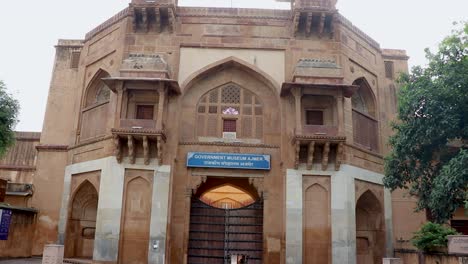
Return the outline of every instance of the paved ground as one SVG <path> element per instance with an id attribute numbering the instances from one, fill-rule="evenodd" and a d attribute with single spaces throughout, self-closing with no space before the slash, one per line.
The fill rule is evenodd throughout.
<path id="1" fill-rule="evenodd" d="M 41 264 L 42 262 L 42 260 L 38 258 L 33 258 L 31 259 L 24 259 L 6 260 L 0 260 L 0 264 Z"/>

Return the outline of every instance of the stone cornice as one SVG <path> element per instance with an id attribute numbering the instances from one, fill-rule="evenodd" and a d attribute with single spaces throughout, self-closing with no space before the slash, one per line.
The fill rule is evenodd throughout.
<path id="1" fill-rule="evenodd" d="M 112 139 L 112 136 L 110 135 L 108 136 L 106 136 L 94 139 L 83 141 L 75 145 L 68 148 L 68 150 L 71 150 L 85 146 L 93 144 L 107 140 Z"/>
<path id="2" fill-rule="evenodd" d="M 348 147 L 355 149 L 359 151 L 361 151 L 365 153 L 381 159 L 382 159 L 385 157 L 379 153 L 371 151 L 355 145 L 346 143 L 345 146 Z"/>
<path id="3" fill-rule="evenodd" d="M 342 142 L 346 141 L 346 137 L 344 136 L 333 136 L 309 135 L 296 135 L 295 138 L 295 140 L 308 140 L 321 141 L 338 142 Z"/>
<path id="4" fill-rule="evenodd" d="M 49 152 L 66 152 L 68 149 L 68 145 L 50 145 L 46 144 L 44 145 L 37 145 L 36 148 L 38 151 Z"/>
<path id="5" fill-rule="evenodd" d="M 15 165 L 0 165 L 0 170 L 10 170 L 27 171 L 35 171 L 37 167 L 33 166 Z"/>
<path id="6" fill-rule="evenodd" d="M 205 17 L 228 18 L 241 18 L 262 19 L 285 20 L 291 20 L 292 11 L 288 10 L 275 10 L 261 9 L 239 8 L 231 8 L 209 7 L 178 7 L 176 16 L 181 17 Z"/>
<path id="7" fill-rule="evenodd" d="M 211 146 L 232 147 L 257 148 L 267 148 L 276 149 L 281 148 L 277 145 L 261 144 L 248 143 L 244 143 L 216 142 L 180 142 L 179 145 L 190 145 Z"/>

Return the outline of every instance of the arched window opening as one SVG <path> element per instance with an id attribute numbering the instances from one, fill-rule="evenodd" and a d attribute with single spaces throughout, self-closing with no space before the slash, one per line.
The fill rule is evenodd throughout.
<path id="1" fill-rule="evenodd" d="M 353 124 L 354 144 L 372 151 L 378 151 L 379 147 L 378 126 L 378 122 L 376 118 L 376 104 L 374 95 L 368 83 L 364 78 L 360 78 L 352 84 L 359 86 L 358 91 L 352 96 L 353 120 Z"/>
<path id="2" fill-rule="evenodd" d="M 200 200 L 211 206 L 223 209 L 235 209 L 245 207 L 251 204 L 255 201 L 251 195 L 244 191 L 234 186 L 230 185 L 225 185 L 223 186 L 217 187 L 208 191 L 201 195 Z"/>
<path id="3" fill-rule="evenodd" d="M 87 88 L 85 92 L 83 107 L 81 113 L 81 128 L 79 140 L 82 141 L 95 138 L 104 135 L 106 132 L 110 95 L 110 89 L 102 82 L 102 78 L 111 77 L 108 73 L 102 70 L 100 70 L 94 77 L 90 84 Z"/>
<path id="4" fill-rule="evenodd" d="M 197 136 L 202 137 L 216 137 L 216 138 L 229 136 L 232 138 L 245 138 L 262 139 L 263 135 L 263 107 L 258 97 L 250 91 L 232 83 L 212 90 L 203 96 L 200 100 L 197 107 Z"/>

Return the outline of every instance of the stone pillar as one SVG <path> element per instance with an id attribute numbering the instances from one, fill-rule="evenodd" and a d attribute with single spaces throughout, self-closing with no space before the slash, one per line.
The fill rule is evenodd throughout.
<path id="1" fill-rule="evenodd" d="M 332 190 L 331 201 L 332 241 L 332 264 L 339 264 L 346 263 L 349 264 L 356 264 L 356 241 L 355 218 L 355 199 L 354 178 L 348 173 L 344 173 L 345 168 L 342 168 L 342 170 L 331 177 L 331 188 Z"/>
<path id="2" fill-rule="evenodd" d="M 338 132 L 339 136 L 343 136 L 345 135 L 344 130 L 344 125 L 345 127 L 344 120 L 344 112 L 343 97 L 341 96 L 337 96 L 336 99 L 337 118 L 338 126 Z"/>
<path id="3" fill-rule="evenodd" d="M 302 174 L 295 170 L 291 170 L 287 169 L 286 190 L 286 264 L 302 264 L 303 252 L 302 253 L 303 243 L 303 204 L 302 181 Z"/>
<path id="4" fill-rule="evenodd" d="M 106 262 L 117 262 L 118 257 L 120 230 L 122 207 L 124 177 L 125 169 L 122 164 L 118 164 L 114 156 L 104 159 L 101 175 L 98 207 L 96 223 L 96 229 L 93 259 L 97 261 Z"/>
<path id="5" fill-rule="evenodd" d="M 389 189 L 384 189 L 384 207 L 385 217 L 384 215 L 386 234 L 386 256 L 389 257 L 393 257 L 394 255 L 394 248 L 393 225 L 392 218 L 393 220 L 392 213 L 392 200 L 391 193 Z"/>
<path id="6" fill-rule="evenodd" d="M 159 98 L 158 106 L 158 110 L 156 124 L 156 130 L 163 130 L 163 116 L 164 106 L 166 99 L 166 93 L 167 91 L 163 83 L 160 83 L 158 88 Z"/>
<path id="7" fill-rule="evenodd" d="M 291 91 L 294 97 L 295 101 L 295 107 L 296 127 L 296 135 L 301 135 L 302 133 L 302 108 L 301 103 L 302 95 L 302 91 L 300 87 L 293 87 Z"/>
<path id="8" fill-rule="evenodd" d="M 170 166 L 163 166 L 158 168 L 154 175 L 153 191 L 151 216 L 150 237 L 150 247 L 148 259 L 148 264 L 164 264 L 166 248 L 166 234 L 168 219 L 168 208 L 170 188 Z"/>

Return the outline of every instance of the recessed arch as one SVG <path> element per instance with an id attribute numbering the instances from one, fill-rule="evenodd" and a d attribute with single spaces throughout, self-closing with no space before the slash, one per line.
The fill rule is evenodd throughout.
<path id="1" fill-rule="evenodd" d="M 383 206 L 378 198 L 372 191 L 368 189 L 357 199 L 355 212 L 356 216 L 356 247 L 357 263 L 376 263 L 380 261 L 385 254 L 385 230 Z"/>
<path id="2" fill-rule="evenodd" d="M 184 94 L 187 91 L 196 83 L 200 80 L 211 74 L 219 72 L 227 68 L 231 68 L 232 67 L 240 69 L 252 75 L 261 81 L 273 91 L 277 96 L 279 89 L 280 85 L 268 74 L 256 66 L 249 63 L 233 56 L 231 56 L 224 59 L 210 64 L 198 70 L 190 75 L 183 83 L 181 87 Z"/>
<path id="3" fill-rule="evenodd" d="M 91 80 L 87 86 L 85 90 L 83 103 L 83 107 L 88 107 L 94 104 L 101 103 L 110 100 L 110 90 L 107 86 L 102 80 L 102 78 L 106 78 L 111 77 L 109 73 L 101 68 L 96 72 Z M 105 97 L 102 95 L 105 94 Z"/>
<path id="4" fill-rule="evenodd" d="M 206 191 L 200 196 L 200 200 L 211 206 L 219 208 L 228 209 L 242 208 L 251 204 L 255 201 L 254 197 L 246 191 L 241 188 L 235 186 L 228 183 L 222 185 L 214 187 Z"/>
<path id="5" fill-rule="evenodd" d="M 81 114 L 81 126 L 79 140 L 84 141 L 105 135 L 108 126 L 107 122 L 109 115 L 110 90 L 102 80 L 102 78 L 110 77 L 110 73 L 100 68 L 93 77 L 89 84 L 86 88 L 83 96 Z"/>
<path id="6" fill-rule="evenodd" d="M 304 189 L 303 200 L 303 255 L 304 263 L 318 263 L 331 264 L 331 221 L 330 217 L 331 213 L 330 194 L 328 189 L 320 183 L 316 182 Z"/>
<path id="7" fill-rule="evenodd" d="M 90 181 L 86 180 L 81 183 L 72 196 L 68 220 L 66 236 L 65 253 L 67 257 L 86 258 L 90 259 L 93 257 L 94 241 L 96 222 L 98 203 L 98 193 L 93 184 Z"/>
<path id="8" fill-rule="evenodd" d="M 258 194 L 258 190 L 252 185 L 261 186 L 257 179 L 226 177 L 207 177 L 206 181 L 200 185 L 191 199 L 188 245 L 187 263 L 214 263 L 212 259 L 218 259 L 222 262 L 224 258 L 224 252 L 233 252 L 244 257 L 249 260 L 248 263 L 258 264 L 262 263 L 263 253 L 263 225 L 264 221 L 263 200 Z M 239 193 L 250 196 L 250 199 L 254 198 L 253 203 L 248 205 L 242 204 L 238 206 L 222 206 L 216 204 L 216 202 L 232 203 L 233 204 L 238 203 L 239 199 L 235 196 Z M 227 196 L 223 193 L 212 201 L 204 201 L 204 195 L 214 191 L 226 189 L 226 187 L 228 192 L 235 192 Z"/>
<path id="9" fill-rule="evenodd" d="M 264 109 L 261 97 L 253 91 L 237 84 L 233 82 L 231 82 L 224 85 L 214 88 L 207 92 L 199 98 L 196 108 L 196 135 L 199 137 L 213 137 L 220 138 L 224 132 L 232 132 L 236 133 L 236 138 L 263 140 Z"/>
<path id="10" fill-rule="evenodd" d="M 250 183 L 248 178 L 235 178 L 227 179 L 219 177 L 209 177 L 205 183 L 201 184 L 194 194 L 195 197 L 201 197 L 205 193 L 216 188 L 229 185 L 246 193 L 250 196 L 256 201 L 261 199 L 259 192 L 256 188 Z"/>
<path id="11" fill-rule="evenodd" d="M 376 119 L 377 119 L 376 97 L 370 85 L 365 77 L 360 77 L 353 82 L 353 85 L 359 86 L 358 90 L 353 94 L 352 99 L 352 105 L 353 109 L 354 109 L 369 115 Z"/>
<path id="12" fill-rule="evenodd" d="M 379 149 L 380 142 L 379 137 L 379 131 L 377 103 L 375 94 L 373 92 L 371 87 L 365 78 L 361 77 L 354 81 L 353 85 L 359 86 L 358 91 L 351 97 L 352 105 L 353 131 L 353 139 L 355 144 L 366 149 L 377 152 Z"/>

